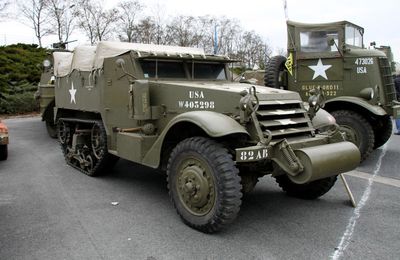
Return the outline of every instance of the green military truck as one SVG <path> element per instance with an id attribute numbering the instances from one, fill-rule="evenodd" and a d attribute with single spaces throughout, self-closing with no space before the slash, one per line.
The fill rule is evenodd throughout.
<path id="1" fill-rule="evenodd" d="M 54 51 L 55 98 L 54 123 L 58 125 L 58 137 L 66 163 L 92 177 L 106 172 L 120 158 L 166 171 L 170 197 L 179 215 L 187 225 L 204 232 L 211 233 L 219 230 L 234 220 L 240 209 L 242 194 L 251 191 L 260 176 L 271 174 L 286 193 L 300 198 L 314 199 L 326 193 L 334 185 L 338 174 L 354 169 L 360 162 L 360 153 L 353 143 L 345 141 L 336 124 L 334 118 L 325 112 L 314 117 L 314 124 L 325 131 L 315 129 L 308 114 L 314 115 L 318 107 L 318 93 L 310 99 L 310 111 L 305 109 L 298 93 L 282 90 L 232 82 L 227 65 L 232 61 L 226 56 L 206 55 L 203 50 L 195 48 L 113 42 L 101 42 L 95 47 L 77 47 L 71 57 Z"/>
<path id="2" fill-rule="evenodd" d="M 49 135 L 53 138 L 57 138 L 57 131 L 56 126 L 54 123 L 54 113 L 55 101 L 54 86 L 55 88 L 54 63 L 53 52 L 57 52 L 59 56 L 63 56 L 63 58 L 58 61 L 70 63 L 72 57 L 72 53 L 64 49 L 54 49 L 49 52 L 47 58 L 43 61 L 42 68 L 42 72 L 39 84 L 38 85 L 38 89 L 34 96 L 39 100 L 40 111 L 42 118 L 46 125 L 46 129 Z"/>
<path id="3" fill-rule="evenodd" d="M 400 106 L 396 99 L 396 95 L 393 82 L 391 64 L 384 52 L 377 49 L 365 49 L 363 41 L 364 29 L 352 23 L 345 21 L 320 24 L 307 24 L 287 21 L 288 37 L 288 57 L 278 56 L 272 57 L 265 70 L 265 86 L 286 89 L 299 92 L 303 100 L 308 100 L 310 91 L 318 87 L 324 91 L 327 101 L 324 108 L 334 116 L 342 131 L 346 133 L 348 139 L 357 144 L 364 160 L 375 149 L 386 143 L 392 132 L 392 122 L 390 116 L 396 118 L 400 117 Z"/>

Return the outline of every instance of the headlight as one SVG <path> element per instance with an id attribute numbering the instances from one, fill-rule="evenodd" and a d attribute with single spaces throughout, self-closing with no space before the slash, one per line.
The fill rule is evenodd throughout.
<path id="1" fill-rule="evenodd" d="M 310 96 L 310 97 L 308 101 L 310 107 L 315 107 L 317 105 L 318 99 L 315 95 L 314 95 Z"/>
<path id="2" fill-rule="evenodd" d="M 45 68 L 49 68 L 51 65 L 51 61 L 47 59 L 43 61 L 43 65 Z"/>
<path id="3" fill-rule="evenodd" d="M 360 91 L 360 97 L 361 97 L 367 100 L 372 100 L 374 98 L 375 94 L 374 90 L 371 88 L 365 88 Z"/>

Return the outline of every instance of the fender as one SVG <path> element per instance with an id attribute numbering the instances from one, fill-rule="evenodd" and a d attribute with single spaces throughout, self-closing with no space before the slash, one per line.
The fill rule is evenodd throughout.
<path id="1" fill-rule="evenodd" d="M 358 107 L 362 108 L 362 110 L 366 110 L 373 114 L 377 116 L 383 116 L 387 115 L 386 111 L 381 107 L 376 105 L 373 105 L 369 103 L 363 99 L 358 97 L 344 96 L 340 97 L 337 97 L 326 101 L 325 109 L 328 111 L 334 110 L 330 108 L 335 108 L 336 106 L 335 104 L 341 103 L 345 103 Z M 341 106 L 340 105 L 339 109 L 343 109 L 345 107 Z"/>
<path id="2" fill-rule="evenodd" d="M 220 137 L 232 134 L 244 134 L 249 135 L 245 128 L 236 121 L 230 117 L 223 114 L 210 111 L 193 111 L 189 112 L 183 113 L 177 116 L 170 121 L 151 148 L 148 152 L 143 159 L 142 163 L 148 166 L 155 168 L 159 167 L 161 151 L 164 140 L 165 137 L 171 128 L 175 125 L 182 122 L 188 122 L 198 126 L 200 128 L 211 137 Z"/>

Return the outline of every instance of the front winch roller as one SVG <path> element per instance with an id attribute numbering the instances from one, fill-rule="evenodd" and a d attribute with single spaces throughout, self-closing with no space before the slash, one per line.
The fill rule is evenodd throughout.
<path id="1" fill-rule="evenodd" d="M 356 145 L 346 141 L 337 143 L 323 145 L 295 150 L 294 152 L 301 162 L 304 167 L 304 170 L 295 176 L 287 174 L 291 181 L 297 184 L 304 184 L 312 181 L 329 177 L 355 169 L 359 165 L 360 159 L 360 153 Z"/>

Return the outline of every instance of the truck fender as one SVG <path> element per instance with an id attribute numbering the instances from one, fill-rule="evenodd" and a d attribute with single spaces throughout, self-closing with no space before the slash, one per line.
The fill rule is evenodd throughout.
<path id="1" fill-rule="evenodd" d="M 164 142 L 164 139 L 170 130 L 174 126 L 179 123 L 184 122 L 192 123 L 202 129 L 205 133 L 211 137 L 219 137 L 226 136 L 232 134 L 242 134 L 249 135 L 245 128 L 236 121 L 230 117 L 223 114 L 210 111 L 193 111 L 189 112 L 183 113 L 177 116 L 170 121 L 146 155 L 144 157 L 142 163 L 148 166 L 155 168 L 159 166 L 161 154 L 162 146 Z"/>
<path id="2" fill-rule="evenodd" d="M 368 111 L 373 114 L 377 116 L 383 116 L 387 115 L 386 111 L 381 107 L 376 105 L 372 105 L 363 99 L 358 97 L 344 96 L 340 97 L 337 97 L 326 101 L 325 108 L 327 111 L 331 111 L 339 109 L 347 109 L 345 108 L 347 107 L 342 105 L 348 104 L 350 108 L 353 107 L 357 107 L 362 108 L 361 111 L 364 110 Z"/>

